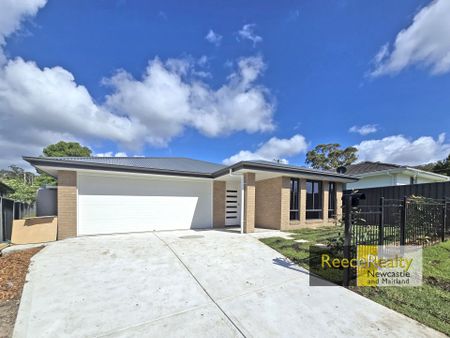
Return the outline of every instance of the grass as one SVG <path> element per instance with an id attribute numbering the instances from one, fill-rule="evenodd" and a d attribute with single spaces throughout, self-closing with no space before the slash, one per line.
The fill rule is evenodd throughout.
<path id="1" fill-rule="evenodd" d="M 450 336 L 450 241 L 423 248 L 423 286 L 419 287 L 351 287 L 352 290 L 366 297 L 444 333 Z M 261 241 L 268 245 L 296 263 L 308 269 L 309 246 L 318 243 L 326 244 L 335 239 L 343 232 L 342 227 L 331 227 L 312 229 L 304 229 L 295 231 L 292 240 L 278 237 L 261 239 Z M 310 241 L 307 243 L 296 243 L 294 239 L 304 239 Z"/>

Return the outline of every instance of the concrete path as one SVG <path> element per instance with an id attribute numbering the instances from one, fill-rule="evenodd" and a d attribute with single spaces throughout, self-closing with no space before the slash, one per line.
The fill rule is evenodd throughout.
<path id="1" fill-rule="evenodd" d="M 379 337 L 385 335 L 392 337 L 435 337 L 444 336 L 406 317 L 340 287 L 308 287 L 308 272 L 298 267 L 287 264 L 281 255 L 250 236 L 218 231 L 177 231 L 155 233 L 84 237 L 57 242 L 45 248 L 34 257 L 24 290 L 14 333 L 15 337 L 188 337 L 293 337 L 297 336 L 318 337 Z"/>

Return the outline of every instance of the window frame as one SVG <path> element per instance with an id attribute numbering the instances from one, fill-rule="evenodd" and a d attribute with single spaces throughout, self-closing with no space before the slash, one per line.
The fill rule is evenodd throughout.
<path id="1" fill-rule="evenodd" d="M 305 215 L 307 220 L 323 219 L 323 182 L 316 180 L 306 180 L 306 206 Z M 311 192 L 308 192 L 308 187 L 309 183 L 311 186 Z M 317 192 L 315 191 L 315 187 L 317 187 Z M 312 208 L 311 208 L 310 200 L 312 204 Z M 316 200 L 315 195 L 318 195 Z"/>
<path id="2" fill-rule="evenodd" d="M 290 210 L 289 217 L 290 221 L 298 221 L 300 218 L 300 179 L 298 178 L 290 178 Z M 296 188 L 296 192 L 294 188 L 294 186 Z M 297 208 L 292 208 L 295 207 Z"/>

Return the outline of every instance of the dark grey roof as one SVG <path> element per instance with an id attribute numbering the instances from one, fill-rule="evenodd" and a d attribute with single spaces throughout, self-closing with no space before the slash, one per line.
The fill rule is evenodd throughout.
<path id="1" fill-rule="evenodd" d="M 340 178 L 349 179 L 355 181 L 358 179 L 353 177 L 346 174 L 339 174 L 334 171 L 329 170 L 331 171 L 310 168 L 308 167 L 292 165 L 287 164 L 268 161 L 258 160 L 253 160 L 249 161 L 243 161 L 239 162 L 219 171 L 214 174 L 216 176 L 222 175 L 225 171 L 229 171 L 231 169 L 234 171 L 242 169 L 264 170 L 282 172 L 298 174 L 304 174 L 324 176 L 336 178 Z"/>
<path id="2" fill-rule="evenodd" d="M 152 157 L 23 157 L 26 161 L 35 166 L 46 167 L 53 167 L 87 169 L 131 172 L 164 174 L 184 176 L 193 176 L 211 178 L 218 177 L 227 174 L 230 170 L 235 171 L 243 169 L 263 170 L 298 174 L 317 175 L 354 180 L 355 178 L 347 175 L 339 174 L 333 171 L 327 171 L 285 164 L 266 161 L 242 161 L 229 166 L 198 160 L 186 158 Z"/>
<path id="3" fill-rule="evenodd" d="M 363 161 L 365 162 L 362 162 L 346 166 L 347 172 L 346 170 L 345 174 L 350 175 L 357 175 L 374 172 L 394 169 L 401 168 L 406 168 L 406 166 L 401 166 L 401 165 L 378 162 Z"/>
<path id="4" fill-rule="evenodd" d="M 41 162 L 59 162 L 62 164 L 90 164 L 97 167 L 107 166 L 110 167 L 124 167 L 147 170 L 174 172 L 185 173 L 210 175 L 226 166 L 210 162 L 179 157 L 93 157 L 32 157 L 34 158 L 25 157 L 23 158 L 31 163 L 41 163 L 42 166 L 45 164 Z"/>

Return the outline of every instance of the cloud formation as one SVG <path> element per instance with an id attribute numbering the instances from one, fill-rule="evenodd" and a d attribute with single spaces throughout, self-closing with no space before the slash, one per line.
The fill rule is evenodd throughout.
<path id="1" fill-rule="evenodd" d="M 446 0 L 434 0 L 427 6 L 421 9 L 415 16 L 410 26 L 400 31 L 397 35 L 395 41 L 391 47 L 389 43 L 382 46 L 374 58 L 374 68 L 369 75 L 376 77 L 389 74 L 395 74 L 412 65 L 420 65 L 429 69 L 432 74 L 442 74 L 450 71 L 450 27 L 450 1 Z"/>
<path id="2" fill-rule="evenodd" d="M 217 33 L 215 33 L 211 28 L 208 33 L 205 37 L 206 40 L 211 43 L 217 46 L 219 46 L 221 43 L 223 36 Z"/>
<path id="3" fill-rule="evenodd" d="M 445 142 L 445 133 L 441 133 L 436 140 L 432 137 L 428 136 L 423 136 L 413 140 L 409 139 L 402 135 L 396 135 L 378 139 L 362 141 L 361 143 L 355 146 L 358 150 L 358 154 L 359 160 L 377 161 L 384 162 L 408 165 L 417 165 L 441 160 L 448 156 L 450 149 L 450 143 Z"/>
<path id="4" fill-rule="evenodd" d="M 283 163 L 288 163 L 288 160 L 284 157 L 291 157 L 306 152 L 308 145 L 304 136 L 297 134 L 288 139 L 281 139 L 273 137 L 266 142 L 260 145 L 256 151 L 242 150 L 238 153 L 223 160 L 223 164 L 229 165 L 246 160 L 265 160 L 270 161 L 279 160 Z"/>
<path id="5" fill-rule="evenodd" d="M 256 24 L 245 24 L 238 32 L 239 37 L 245 40 L 249 40 L 252 41 L 254 48 L 256 44 L 263 41 L 263 38 L 255 33 Z"/>
<path id="6" fill-rule="evenodd" d="M 359 126 L 355 125 L 350 128 L 349 127 L 349 132 L 356 133 L 357 133 L 364 136 L 369 134 L 377 132 L 377 125 L 373 124 L 365 124 L 367 125 Z"/>

